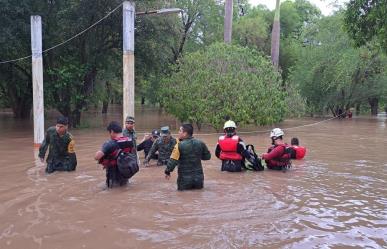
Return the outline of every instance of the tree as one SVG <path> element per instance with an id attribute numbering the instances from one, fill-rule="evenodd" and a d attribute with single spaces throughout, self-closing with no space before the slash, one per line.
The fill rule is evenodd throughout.
<path id="1" fill-rule="evenodd" d="M 374 39 L 378 41 L 387 54 L 387 21 L 386 17 L 387 11 L 387 2 L 384 0 L 352 0 L 347 4 L 347 8 L 345 12 L 345 16 L 344 20 L 348 33 L 353 39 L 358 47 L 366 44 Z"/>
<path id="2" fill-rule="evenodd" d="M 111 18 L 107 18 L 89 32 L 83 34 L 65 45 L 49 51 L 43 56 L 44 70 L 45 106 L 54 107 L 64 115 L 69 117 L 72 125 L 79 125 L 82 111 L 88 107 L 88 102 L 92 99 L 96 84 L 96 78 L 100 69 L 104 68 L 104 58 L 116 52 L 120 44 L 120 23 Z M 106 15 L 106 11 L 113 10 L 121 1 L 100 0 L 91 2 L 74 0 L 70 1 L 59 0 L 55 1 L 19 1 L 17 7 L 12 1 L 6 0 L 2 2 L 1 15 L 1 25 L 6 31 L 1 41 L 1 49 L 7 58 L 16 58 L 30 53 L 30 15 L 41 15 L 43 22 L 43 50 L 53 46 L 67 39 L 71 36 L 79 32 Z M 13 109 L 16 117 L 28 117 L 32 103 L 31 64 L 30 59 L 23 61 L 1 65 L 2 76 L 0 82 L 2 91 L 9 93 L 8 103 Z M 120 13 L 115 12 L 111 17 L 119 17 Z M 63 98 L 64 102 L 57 102 Z M 74 86 L 69 88 L 69 84 Z"/>
<path id="3" fill-rule="evenodd" d="M 31 54 L 30 45 L 30 14 L 33 8 L 37 7 L 38 3 L 25 0 L 19 1 L 16 6 L 13 1 L 5 0 L 0 2 L 0 28 L 2 31 L 0 38 L 0 61 L 17 58 Z M 32 84 L 31 59 L 21 60 L 5 64 L 0 64 L 0 91 L 3 97 L 4 105 L 11 107 L 16 118 L 25 118 L 29 117 L 32 106 Z"/>
<path id="4" fill-rule="evenodd" d="M 268 52 L 269 28 L 269 24 L 263 15 L 258 11 L 250 11 L 247 15 L 243 16 L 235 22 L 233 40 L 238 44 L 245 47 L 250 47 L 267 54 Z"/>
<path id="5" fill-rule="evenodd" d="M 377 108 L 378 100 L 384 96 L 387 85 L 385 80 L 386 68 L 386 59 L 376 47 L 368 47 L 356 48 L 349 46 L 350 39 L 344 30 L 343 14 L 337 13 L 336 15 L 322 18 L 313 29 L 304 30 L 308 33 L 303 35 L 308 41 L 300 51 L 300 58 L 292 70 L 290 76 L 290 83 L 297 84 L 302 94 L 306 99 L 312 113 L 323 113 L 325 109 L 331 111 L 334 115 L 338 115 L 339 109 L 345 110 L 358 104 L 369 102 L 373 114 L 377 113 Z"/>
<path id="6" fill-rule="evenodd" d="M 285 95 L 280 86 L 280 76 L 273 67 L 267 57 L 253 50 L 238 46 L 216 43 L 202 50 L 188 54 L 173 67 L 174 72 L 163 80 L 164 96 L 162 100 L 166 111 L 176 116 L 179 120 L 193 122 L 200 126 L 205 123 L 209 124 L 217 130 L 221 128 L 225 116 L 229 116 L 240 124 L 254 123 L 260 125 L 272 124 L 281 121 L 285 114 L 286 108 L 284 100 Z"/>

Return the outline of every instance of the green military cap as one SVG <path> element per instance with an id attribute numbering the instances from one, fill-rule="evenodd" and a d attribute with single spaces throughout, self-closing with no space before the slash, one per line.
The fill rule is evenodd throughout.
<path id="1" fill-rule="evenodd" d="M 135 121 L 134 117 L 130 116 L 127 116 L 125 121 L 127 122 L 131 122 L 135 123 Z"/>
<path id="2" fill-rule="evenodd" d="M 168 126 L 163 126 L 165 127 L 161 127 L 160 131 L 161 129 L 161 136 L 166 136 L 170 134 L 170 131 Z"/>

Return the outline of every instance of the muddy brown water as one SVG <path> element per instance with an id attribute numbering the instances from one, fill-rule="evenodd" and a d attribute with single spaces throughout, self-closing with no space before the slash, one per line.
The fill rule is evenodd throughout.
<path id="1" fill-rule="evenodd" d="M 72 130 L 76 143 L 78 166 L 75 172 L 56 172 L 50 176 L 44 173 L 45 166 L 36 159 L 37 152 L 32 147 L 32 131 L 29 122 L 14 121 L 9 114 L 0 114 L 1 137 L 0 144 L 0 248 L 46 248 L 50 249 L 87 248 L 387 248 L 387 139 L 386 118 L 355 118 L 351 120 L 333 120 L 313 126 L 307 126 L 286 131 L 286 141 L 296 135 L 309 150 L 304 160 L 293 162 L 293 168 L 285 173 L 270 171 L 258 172 L 226 173 L 220 171 L 220 163 L 213 154 L 217 139 L 216 135 L 205 136 L 198 133 L 196 137 L 206 142 L 212 153 L 213 159 L 204 163 L 205 175 L 205 186 L 204 190 L 180 192 L 176 191 L 176 171 L 168 182 L 163 175 L 164 168 L 153 165 L 147 168 L 142 168 L 126 187 L 104 190 L 105 172 L 92 159 L 95 152 L 107 138 L 104 128 L 96 128 Z M 165 115 L 152 110 L 137 113 L 137 130 L 147 130 L 165 123 L 175 127 L 177 122 Z M 241 135 L 245 142 L 254 144 L 259 153 L 264 152 L 269 143 L 268 133 L 262 133 Z M 280 127 L 292 127 L 320 121 L 319 119 L 286 120 Z M 102 118 L 91 114 L 93 123 L 102 124 L 115 117 Z"/>

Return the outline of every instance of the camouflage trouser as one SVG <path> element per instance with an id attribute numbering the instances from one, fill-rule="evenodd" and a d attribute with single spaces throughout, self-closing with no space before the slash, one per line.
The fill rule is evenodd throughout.
<path id="1" fill-rule="evenodd" d="M 178 189 L 179 191 L 193 189 L 201 189 L 203 188 L 204 176 L 202 175 L 183 176 L 181 176 L 179 175 L 177 179 L 177 183 Z"/>
<path id="2" fill-rule="evenodd" d="M 112 188 L 114 186 L 122 186 L 127 184 L 128 182 L 128 178 L 124 178 L 120 172 L 119 173 L 118 167 L 110 167 L 106 168 L 106 184 L 108 188 Z"/>
<path id="3" fill-rule="evenodd" d="M 49 174 L 54 172 L 55 171 L 73 171 L 76 169 L 76 165 L 72 163 L 70 162 L 72 161 L 54 161 L 46 163 L 48 164 L 47 165 L 45 172 Z"/>
<path id="4" fill-rule="evenodd" d="M 170 159 L 166 159 L 164 160 L 158 159 L 157 164 L 157 166 L 167 165 L 169 160 Z"/>

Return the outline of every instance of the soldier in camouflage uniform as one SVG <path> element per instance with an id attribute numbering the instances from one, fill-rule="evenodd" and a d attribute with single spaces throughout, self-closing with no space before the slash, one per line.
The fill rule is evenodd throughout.
<path id="1" fill-rule="evenodd" d="M 125 136 L 131 138 L 134 143 L 135 148 L 137 147 L 136 140 L 137 139 L 135 129 L 135 121 L 134 117 L 128 116 L 127 115 L 125 122 L 125 129 L 123 131 L 123 136 Z M 134 152 L 136 153 L 136 149 Z"/>
<path id="2" fill-rule="evenodd" d="M 170 159 L 167 165 L 165 172 L 165 176 L 168 181 L 170 177 L 170 174 L 178 164 L 178 175 L 177 182 L 178 190 L 201 189 L 203 188 L 204 177 L 202 165 L 200 160 L 210 160 L 211 155 L 207 147 L 203 142 L 192 137 L 193 133 L 193 128 L 191 124 L 184 124 L 180 127 L 179 134 L 179 142 L 175 146 Z"/>
<path id="3" fill-rule="evenodd" d="M 150 160 L 155 154 L 158 150 L 158 159 L 157 164 L 158 166 L 165 165 L 168 163 L 171 154 L 174 147 L 176 143 L 176 139 L 171 136 L 170 131 L 168 126 L 164 126 L 166 127 L 161 127 L 161 130 L 160 137 L 154 141 L 154 142 L 144 162 L 144 165 L 147 166 Z"/>
<path id="4" fill-rule="evenodd" d="M 75 152 L 75 143 L 72 136 L 68 131 L 68 119 L 64 117 L 60 117 L 57 119 L 57 123 L 55 127 L 54 126 L 47 129 L 45 137 L 39 149 L 39 157 L 43 163 L 44 159 L 47 149 L 49 148 L 49 153 L 46 161 L 47 161 L 46 173 L 51 173 L 55 171 L 72 171 L 76 169 L 77 164 L 77 160 Z"/>

